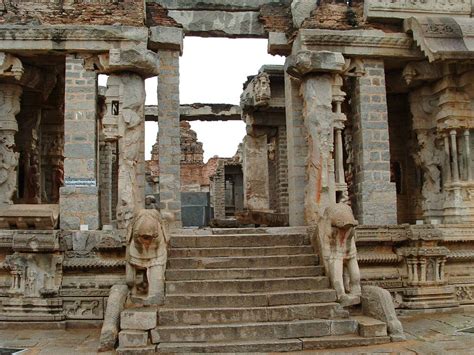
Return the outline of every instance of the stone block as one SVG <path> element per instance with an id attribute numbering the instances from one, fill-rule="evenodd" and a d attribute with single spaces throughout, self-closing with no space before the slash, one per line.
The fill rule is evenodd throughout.
<path id="1" fill-rule="evenodd" d="M 132 308 L 122 311 L 120 321 L 121 329 L 128 330 L 149 330 L 155 328 L 157 325 L 157 310 L 152 307 L 148 308 Z"/>
<path id="2" fill-rule="evenodd" d="M 357 332 L 358 326 L 357 322 L 351 319 L 352 320 L 335 320 L 331 321 L 331 335 L 340 335 L 353 334 Z"/>
<path id="3" fill-rule="evenodd" d="M 154 345 L 138 348 L 125 348 L 121 347 L 117 348 L 117 354 L 122 355 L 152 355 L 156 353 L 156 348 Z"/>
<path id="4" fill-rule="evenodd" d="M 355 319 L 358 323 L 359 327 L 358 328 L 359 335 L 363 337 L 370 337 L 387 336 L 387 327 L 385 323 L 379 320 L 372 318 L 364 316 L 356 316 Z"/>
<path id="5" fill-rule="evenodd" d="M 154 50 L 161 49 L 166 49 L 179 51 L 182 55 L 183 47 L 183 40 L 184 34 L 181 28 L 161 26 L 155 26 L 150 28 L 150 32 L 149 43 L 150 48 Z"/>
<path id="6" fill-rule="evenodd" d="M 312 11 L 317 7 L 317 2 L 313 0 L 294 0 L 291 4 L 291 10 L 294 27 L 299 29 L 304 20 L 310 16 Z"/>
<path id="7" fill-rule="evenodd" d="M 122 348 L 133 348 L 146 347 L 148 344 L 148 331 L 126 330 L 122 330 L 119 334 L 119 346 Z"/>

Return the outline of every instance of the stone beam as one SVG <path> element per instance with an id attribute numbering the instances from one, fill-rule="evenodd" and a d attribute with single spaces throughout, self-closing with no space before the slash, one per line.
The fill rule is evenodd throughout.
<path id="1" fill-rule="evenodd" d="M 346 31 L 338 30 L 308 29 L 300 29 L 293 45 L 293 54 L 301 50 L 338 52 L 346 56 L 381 57 L 396 57 L 402 59 L 423 59 L 424 55 L 414 43 L 412 39 L 409 35 L 402 33 L 387 33 L 380 30 L 350 30 Z"/>
<path id="2" fill-rule="evenodd" d="M 239 106 L 228 104 L 202 104 L 180 105 L 180 121 L 228 121 L 232 120 L 237 121 L 241 121 L 241 110 Z M 145 108 L 146 121 L 157 121 L 158 110 L 157 106 L 150 105 Z"/>
<path id="3" fill-rule="evenodd" d="M 259 21 L 259 12 L 253 11 L 238 11 L 234 12 L 224 11 L 207 11 L 209 10 L 200 11 L 169 10 L 168 15 L 183 26 L 184 31 L 186 35 L 196 35 L 204 37 L 216 37 L 263 38 L 267 37 L 263 24 Z"/>
<path id="4" fill-rule="evenodd" d="M 269 4 L 280 4 L 289 5 L 292 0 L 155 0 L 154 2 L 170 10 L 215 10 L 236 11 L 240 11 L 244 10 L 249 11 L 258 11 L 261 6 Z"/>
<path id="5" fill-rule="evenodd" d="M 312 72 L 327 73 L 337 73 L 341 72 L 345 64 L 345 60 L 341 53 L 325 51 L 299 51 L 295 55 L 289 56 L 285 64 L 285 70 L 291 75 L 297 78 L 300 78 Z"/>
<path id="6" fill-rule="evenodd" d="M 146 49 L 148 38 L 148 29 L 135 27 L 123 26 L 90 26 L 62 25 L 48 26 L 0 25 L 0 51 L 11 51 L 20 52 L 25 49 L 30 53 L 33 51 L 41 52 L 50 51 L 83 52 L 103 52 L 113 48 L 130 49 Z"/>

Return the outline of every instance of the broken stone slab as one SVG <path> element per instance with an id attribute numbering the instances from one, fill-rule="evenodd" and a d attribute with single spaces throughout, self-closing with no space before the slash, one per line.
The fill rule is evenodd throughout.
<path id="1" fill-rule="evenodd" d="M 393 342 L 394 341 L 401 341 L 405 340 L 405 336 L 403 332 L 403 328 L 401 323 L 398 319 L 395 310 L 392 298 L 388 291 L 377 286 L 363 286 L 361 300 L 363 314 L 385 322 L 387 324 L 388 332 Z"/>
<path id="2" fill-rule="evenodd" d="M 285 69 L 287 73 L 294 77 L 299 78 L 303 77 L 303 76 L 312 72 L 320 72 L 337 73 L 343 70 L 345 63 L 344 57 L 341 53 L 326 51 L 309 51 L 303 50 L 287 58 L 285 65 Z"/>
<path id="3" fill-rule="evenodd" d="M 59 213 L 59 205 L 55 204 L 40 204 L 36 205 L 30 204 L 17 204 L 4 206 L 0 207 L 0 229 L 27 229 L 50 230 L 57 228 Z"/>
<path id="4" fill-rule="evenodd" d="M 179 51 L 181 55 L 183 51 L 183 40 L 184 36 L 183 29 L 174 27 L 159 26 L 150 27 L 150 33 L 149 40 L 148 44 L 150 49 L 155 50 L 166 49 Z"/>
<path id="5" fill-rule="evenodd" d="M 157 309 L 154 307 L 150 307 L 148 308 L 130 308 L 125 310 L 121 312 L 120 325 L 122 330 L 149 330 L 155 328 L 157 325 Z"/>
<path id="6" fill-rule="evenodd" d="M 13 251 L 36 252 L 40 252 L 55 251 L 59 250 L 59 231 L 41 231 L 30 230 L 28 231 L 15 231 L 13 234 Z"/>

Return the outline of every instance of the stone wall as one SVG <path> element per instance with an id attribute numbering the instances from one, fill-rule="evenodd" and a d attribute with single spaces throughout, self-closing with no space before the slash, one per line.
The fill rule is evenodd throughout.
<path id="1" fill-rule="evenodd" d="M 286 126 L 278 126 L 277 145 L 277 165 L 278 183 L 277 188 L 278 200 L 277 213 L 288 214 L 288 169 L 287 146 L 287 135 Z"/>
<path id="2" fill-rule="evenodd" d="M 97 180 L 97 151 L 97 143 L 96 139 L 97 129 L 97 109 L 96 105 L 97 95 L 97 74 L 91 71 L 87 71 L 84 66 L 84 60 L 78 56 L 68 55 L 66 59 L 65 90 L 65 126 L 64 131 L 65 143 L 64 152 L 65 160 L 64 164 L 65 186 L 61 188 L 60 193 L 61 228 L 67 230 L 78 230 L 81 224 L 87 224 L 91 230 L 99 228 L 99 208 Z"/>
<path id="3" fill-rule="evenodd" d="M 354 182 L 355 202 L 354 208 L 356 218 L 363 224 L 374 224 L 382 222 L 388 224 L 397 224 L 396 210 L 396 197 L 395 184 L 390 182 L 390 146 L 389 139 L 384 66 L 383 61 L 366 59 L 364 63 L 365 75 L 355 79 L 355 85 L 352 95 L 353 129 L 353 144 L 355 168 Z"/>

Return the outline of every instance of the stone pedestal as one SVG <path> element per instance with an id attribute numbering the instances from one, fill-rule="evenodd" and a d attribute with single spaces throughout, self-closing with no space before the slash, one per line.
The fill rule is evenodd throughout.
<path id="1" fill-rule="evenodd" d="M 65 116 L 64 139 L 65 143 L 64 152 L 64 168 L 65 186 L 60 189 L 60 223 L 62 229 L 78 230 L 82 224 L 87 224 L 90 230 L 99 229 L 99 193 L 97 183 L 97 107 L 96 103 L 97 97 L 97 74 L 92 71 L 87 71 L 84 66 L 84 60 L 69 54 L 66 58 L 65 87 L 65 105 L 64 112 Z"/>
<path id="2" fill-rule="evenodd" d="M 361 224 L 397 224 L 396 188 L 394 183 L 390 182 L 390 146 L 388 138 L 388 119 L 386 99 L 384 64 L 382 60 L 374 59 L 363 60 L 363 69 L 366 74 L 355 79 L 355 89 L 352 97 L 353 121 L 353 138 L 354 162 L 357 169 L 354 178 L 355 203 L 354 207 L 356 218 Z M 381 138 L 376 140 L 376 136 Z"/>

